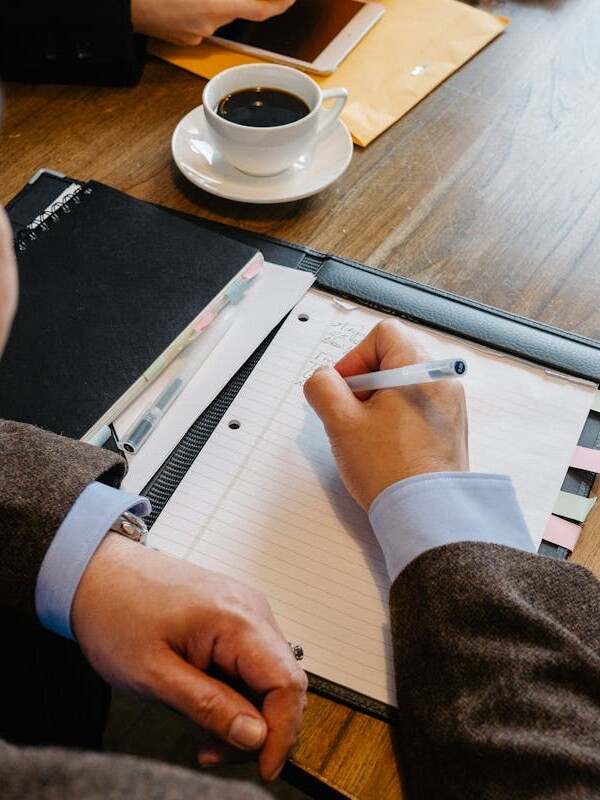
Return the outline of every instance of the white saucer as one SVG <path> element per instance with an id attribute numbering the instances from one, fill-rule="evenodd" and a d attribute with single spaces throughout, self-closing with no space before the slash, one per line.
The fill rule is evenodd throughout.
<path id="1" fill-rule="evenodd" d="M 339 120 L 334 124 L 330 133 L 316 145 L 311 154 L 302 156 L 290 167 L 278 175 L 266 177 L 255 177 L 246 175 L 227 163 L 213 147 L 208 138 L 203 107 L 199 106 L 188 113 L 177 125 L 172 136 L 171 146 L 173 157 L 182 174 L 197 186 L 214 195 L 243 202 L 260 203 L 275 203 L 297 200 L 316 193 L 333 183 L 346 169 L 351 160 L 353 148 L 351 137 L 345 125 Z"/>

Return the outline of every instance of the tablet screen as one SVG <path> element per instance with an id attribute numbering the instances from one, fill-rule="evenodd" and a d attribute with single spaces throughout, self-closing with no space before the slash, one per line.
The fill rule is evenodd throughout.
<path id="1" fill-rule="evenodd" d="M 320 54 L 354 17 L 365 4 L 356 0 L 336 0 L 332 3 L 321 0 L 296 0 L 293 6 L 282 14 L 261 22 L 251 22 L 243 20 L 237 20 L 215 31 L 214 36 L 242 44 L 248 45 L 310 63 L 315 61 Z"/>

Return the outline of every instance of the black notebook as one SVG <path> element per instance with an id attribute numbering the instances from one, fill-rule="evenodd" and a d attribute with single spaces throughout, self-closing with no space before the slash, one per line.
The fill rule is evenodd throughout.
<path id="1" fill-rule="evenodd" d="M 114 404 L 193 319 L 257 256 L 257 249 L 181 218 L 166 209 L 141 201 L 96 182 L 82 184 L 43 172 L 43 178 L 30 184 L 6 207 L 13 225 L 19 270 L 20 295 L 17 315 L 0 366 L 0 416 L 32 424 L 79 439 Z"/>

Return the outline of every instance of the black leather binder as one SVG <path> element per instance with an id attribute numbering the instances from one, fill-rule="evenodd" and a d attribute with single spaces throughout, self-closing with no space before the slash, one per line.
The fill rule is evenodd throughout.
<path id="1" fill-rule="evenodd" d="M 315 286 L 330 293 L 466 339 L 576 377 L 600 382 L 600 343 L 589 339 L 333 255 L 145 203 L 96 182 L 84 183 L 44 170 L 8 205 L 22 268 L 44 267 L 47 240 L 60 234 L 64 251 L 75 249 L 80 259 L 101 243 L 110 254 L 115 247 L 127 254 L 135 226 L 135 215 L 103 244 L 89 227 L 116 208 L 129 209 L 134 206 L 153 219 L 153 208 L 160 218 L 161 234 L 179 253 L 178 270 L 184 286 L 206 279 L 205 291 L 210 295 L 227 281 L 230 257 L 221 251 L 212 257 L 211 269 L 199 275 L 186 260 L 196 247 L 207 241 L 228 242 L 227 251 L 238 258 L 234 272 L 238 270 L 240 253 L 262 252 L 266 259 L 280 265 L 315 273 Z M 149 525 L 157 518 L 267 347 L 273 332 L 191 427 L 144 489 L 154 506 Z M 312 675 L 311 689 L 388 721 L 394 716 L 394 708 Z M 44 228 L 29 228 L 32 219 L 52 205 L 53 199 L 73 184 L 80 187 L 78 209 L 89 207 L 88 216 L 60 206 L 53 211 Z M 595 475 L 586 471 L 569 468 L 562 490 L 589 497 Z M 130 307 L 123 298 L 111 297 L 110 284 L 106 287 L 106 306 L 119 309 L 110 317 L 112 325 L 118 325 L 124 314 L 135 318 L 144 314 L 143 306 Z M 25 330 L 29 355 L 27 380 L 35 386 L 35 346 L 45 332 L 29 330 L 35 319 L 29 308 Z M 583 446 L 600 448 L 600 414 L 591 411 L 578 443 Z M 156 270 L 160 269 L 162 248 L 153 253 L 157 237 L 146 239 L 132 254 L 132 258 L 150 257 Z M 181 309 L 176 302 L 163 306 L 159 319 L 150 318 L 157 332 L 173 316 L 175 326 L 181 326 Z M 565 559 L 570 551 L 543 540 L 540 553 Z M 106 357 L 98 367 L 103 373 L 114 368 L 115 346 L 106 345 Z M 86 281 L 81 283 L 81 320 L 84 325 L 90 301 Z M 7 380 L 15 380 L 0 361 L 0 379 L 3 397 Z M 21 296 L 21 304 L 46 302 L 48 298 Z M 56 380 L 70 380 L 64 368 Z M 32 238 L 39 239 L 37 252 L 30 247 Z M 73 331 L 72 347 L 77 348 L 77 331 Z M 5 414 L 6 403 L 0 399 L 0 413 Z M 53 295 L 59 313 L 60 293 Z M 51 357 L 60 359 L 60 349 Z"/>

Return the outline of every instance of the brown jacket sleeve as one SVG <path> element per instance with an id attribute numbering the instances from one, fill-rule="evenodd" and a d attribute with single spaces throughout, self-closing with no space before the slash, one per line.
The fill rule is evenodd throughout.
<path id="1" fill-rule="evenodd" d="M 33 426 L 0 420 L 0 607 L 5 611 L 35 615 L 34 604 L 35 584 L 40 565 L 56 531 L 76 499 L 90 482 L 97 480 L 117 487 L 124 476 L 126 466 L 123 459 L 111 452 L 41 430 Z"/>
<path id="2" fill-rule="evenodd" d="M 400 717 L 399 732 L 402 770 L 407 798 L 471 798 L 479 800 L 507 798 L 600 798 L 600 583 L 583 567 L 497 545 L 461 542 L 422 553 L 397 579 L 391 591 L 391 606 Z"/>

